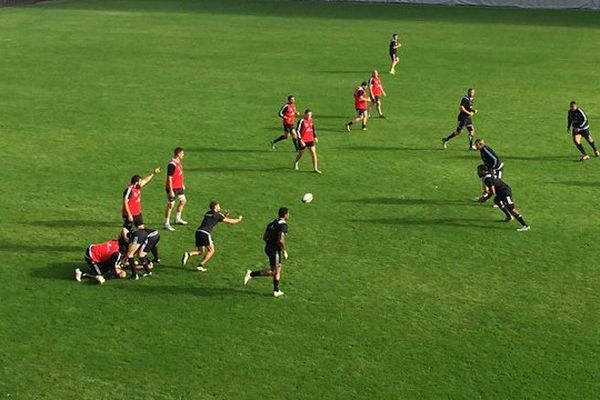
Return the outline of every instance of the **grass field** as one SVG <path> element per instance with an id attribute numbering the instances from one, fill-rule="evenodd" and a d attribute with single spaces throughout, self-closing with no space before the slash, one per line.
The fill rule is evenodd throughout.
<path id="1" fill-rule="evenodd" d="M 576 98 L 589 115 L 593 134 L 600 136 L 600 14 L 594 13 L 313 3 L 309 2 L 84 0 L 0 10 L 0 132 L 3 166 L 0 241 L 0 399 L 596 399 L 600 397 L 600 274 L 598 267 L 600 160 L 577 163 L 578 154 L 565 131 L 567 103 Z M 152 279 L 111 281 L 102 286 L 76 282 L 71 278 L 88 244 L 108 240 L 119 231 L 121 194 L 131 175 L 166 166 L 174 146 L 185 146 L 189 227 L 161 233 L 161 265 Z M 458 138 L 443 152 L 438 141 L 454 127 L 459 99 L 469 86 L 478 88 L 476 130 L 505 160 L 505 180 L 512 186 L 516 204 L 533 228 L 529 233 L 516 233 L 517 223 L 502 224 L 500 211 L 472 202 L 481 189 L 475 171 L 479 154 L 466 152 L 466 137 Z M 266 143 L 280 132 L 278 109 L 289 93 L 295 94 L 300 108 L 311 107 L 320 136 L 321 176 L 310 173 L 308 158 L 293 172 L 291 142 L 271 152 Z M 281 299 L 273 299 L 268 279 L 241 286 L 244 270 L 266 264 L 260 234 L 281 204 L 290 206 L 290 259 L 284 266 Z M 240 225 L 215 228 L 217 252 L 204 276 L 179 264 L 180 253 L 193 246 L 193 233 L 210 199 L 246 217 Z M 387 120 L 372 120 L 367 133 L 342 131 L 344 121 L 353 115 L 352 91 L 376 67 L 382 72 Z M 146 225 L 160 227 L 164 202 L 164 172 L 142 191 Z M 397 31 L 403 44 L 398 76 L 387 75 L 389 34 Z M 315 202 L 304 206 L 299 199 L 307 191 L 315 194 Z"/>

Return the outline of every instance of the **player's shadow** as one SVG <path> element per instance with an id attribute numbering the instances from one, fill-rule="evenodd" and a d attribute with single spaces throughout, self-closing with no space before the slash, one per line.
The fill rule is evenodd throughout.
<path id="1" fill-rule="evenodd" d="M 260 153 L 269 152 L 270 150 L 266 147 L 263 149 L 234 148 L 207 147 L 192 147 L 184 149 L 187 152 L 201 152 L 212 153 L 210 152 L 219 153 Z"/>
<path id="2" fill-rule="evenodd" d="M 373 198 L 363 198 L 348 200 L 345 202 L 349 202 L 363 204 L 386 205 L 424 205 L 447 206 L 470 206 L 474 204 L 473 201 L 458 199 L 449 199 L 445 200 L 439 199 L 413 198 L 376 197 L 375 197 Z"/>
<path id="3" fill-rule="evenodd" d="M 483 221 L 479 219 L 451 218 L 436 218 L 432 219 L 422 218 L 410 218 L 393 217 L 389 218 L 369 219 L 362 220 L 354 219 L 349 221 L 370 224 L 378 224 L 400 226 L 410 227 L 421 226 L 431 226 L 436 227 L 445 226 L 470 229 L 475 228 L 501 230 L 505 230 L 511 228 L 508 226 L 504 227 L 496 223 L 492 220 L 488 223 L 483 223 Z M 498 220 L 497 222 L 502 222 Z"/>
<path id="4" fill-rule="evenodd" d="M 259 292 L 247 289 L 228 287 L 207 287 L 199 286 L 195 287 L 185 286 L 163 285 L 136 285 L 136 282 L 132 282 L 132 285 L 125 285 L 115 286 L 115 288 L 126 290 L 130 292 L 136 292 L 152 296 L 161 295 L 169 296 L 176 295 L 189 295 L 203 297 L 246 297 L 250 296 L 254 297 L 263 295 L 266 296 L 273 296 L 269 291 Z"/>
<path id="5" fill-rule="evenodd" d="M 51 228 L 63 228 L 84 227 L 88 227 L 92 228 L 97 227 L 114 227 L 118 228 L 120 225 L 118 222 L 105 220 L 101 221 L 88 220 L 82 219 L 72 219 L 70 220 L 47 220 L 37 221 L 29 223 L 30 225 L 35 226 L 39 226 Z"/>
<path id="6" fill-rule="evenodd" d="M 72 262 L 52 263 L 35 268 L 31 270 L 30 275 L 36 278 L 40 279 L 63 280 L 74 280 L 74 270 L 81 267 L 84 272 L 87 270 L 87 266 L 84 266 L 83 256 L 81 262 Z"/>

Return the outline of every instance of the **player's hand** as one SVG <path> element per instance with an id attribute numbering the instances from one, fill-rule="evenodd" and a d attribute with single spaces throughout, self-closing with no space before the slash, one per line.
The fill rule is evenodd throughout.
<path id="1" fill-rule="evenodd" d="M 288 255 L 287 251 L 284 250 L 282 253 L 284 259 L 286 260 L 288 259 Z"/>
<path id="2" fill-rule="evenodd" d="M 133 216 L 131 215 L 130 214 L 127 218 L 128 222 L 133 222 Z"/>
<path id="3" fill-rule="evenodd" d="M 243 216 L 241 214 L 238 218 L 238 221 L 242 222 L 241 221 L 243 220 Z"/>
<path id="4" fill-rule="evenodd" d="M 305 145 L 304 141 L 300 139 L 299 142 L 299 144 L 303 147 L 305 147 Z"/>
<path id="5" fill-rule="evenodd" d="M 174 191 L 171 190 L 169 193 L 169 197 L 173 199 L 175 199 L 175 196 Z"/>
<path id="6" fill-rule="evenodd" d="M 315 143 L 319 143 L 319 140 L 316 136 L 314 139 Z"/>
<path id="7" fill-rule="evenodd" d="M 154 169 L 153 172 L 155 174 L 159 174 L 160 172 L 160 167 L 158 167 Z"/>

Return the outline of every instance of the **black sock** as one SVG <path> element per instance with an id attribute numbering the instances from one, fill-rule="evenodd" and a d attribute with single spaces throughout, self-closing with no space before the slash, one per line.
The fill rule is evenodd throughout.
<path id="1" fill-rule="evenodd" d="M 469 135 L 469 146 L 472 147 L 473 145 L 473 136 L 471 135 Z"/>
<path id="2" fill-rule="evenodd" d="M 137 276 L 137 272 L 135 264 L 135 261 L 133 257 L 129 257 L 128 260 L 129 267 L 131 271 L 132 276 Z"/>
<path id="3" fill-rule="evenodd" d="M 585 150 L 582 144 L 580 143 L 581 144 L 576 144 L 577 149 L 585 156 L 586 154 Z"/>
<path id="4" fill-rule="evenodd" d="M 280 291 L 279 290 L 279 280 L 275 279 L 273 279 L 273 284 L 274 292 Z"/>
<path id="5" fill-rule="evenodd" d="M 261 271 L 252 271 L 250 275 L 252 277 L 261 276 Z"/>
<path id="6" fill-rule="evenodd" d="M 590 145 L 594 151 L 595 152 L 597 152 L 597 149 L 595 145 L 595 142 L 589 142 Z"/>
<path id="7" fill-rule="evenodd" d="M 159 256 L 157 247 L 155 246 L 151 251 L 151 252 L 153 256 L 153 261 L 157 263 L 159 262 Z"/>
<path id="8" fill-rule="evenodd" d="M 501 206 L 500 207 L 501 211 L 504 213 L 507 218 L 512 218 L 512 216 L 510 212 L 505 208 L 507 207 Z"/>
<path id="9" fill-rule="evenodd" d="M 515 219 L 523 226 L 526 226 L 527 224 L 524 220 L 522 216 L 520 214 L 516 214 L 518 215 L 515 215 Z"/>
<path id="10" fill-rule="evenodd" d="M 353 125 L 354 121 L 350 121 L 346 124 L 350 126 Z"/>
<path id="11" fill-rule="evenodd" d="M 453 132 L 445 138 L 444 141 L 446 141 L 446 142 L 453 138 L 457 136 L 456 132 Z"/>
<path id="12" fill-rule="evenodd" d="M 147 258 L 148 257 L 143 257 L 140 259 L 145 272 L 147 273 L 151 273 L 151 271 L 149 267 L 149 262 Z"/>
<path id="13" fill-rule="evenodd" d="M 271 142 L 274 144 L 281 141 L 286 139 L 285 135 L 280 135 L 280 136 Z"/>

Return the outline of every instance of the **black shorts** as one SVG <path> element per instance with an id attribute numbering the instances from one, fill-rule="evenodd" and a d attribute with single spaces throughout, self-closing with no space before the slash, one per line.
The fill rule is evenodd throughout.
<path id="1" fill-rule="evenodd" d="M 290 134 L 292 133 L 294 129 L 294 125 L 292 124 L 283 124 L 283 129 L 285 133 L 289 133 Z"/>
<path id="2" fill-rule="evenodd" d="M 280 249 L 269 246 L 265 246 L 265 252 L 269 260 L 269 264 L 271 268 L 273 268 L 281 265 L 282 259 L 282 253 Z"/>
<path id="3" fill-rule="evenodd" d="M 510 188 L 508 188 L 508 189 L 501 192 L 496 193 L 496 195 L 494 199 L 494 203 L 499 206 L 504 206 L 509 210 L 511 210 L 515 208 L 514 201 L 513 203 L 512 197 L 512 193 Z"/>
<path id="4" fill-rule="evenodd" d="M 144 241 L 139 251 L 145 253 L 150 253 L 156 246 L 160 240 L 160 236 L 156 235 L 158 236 L 151 237 Z"/>
<path id="5" fill-rule="evenodd" d="M 299 144 L 299 150 L 304 150 L 302 149 L 313 147 L 315 146 L 315 142 L 313 141 L 309 141 L 311 142 L 304 142 L 303 141 L 304 145 Z"/>
<path id="6" fill-rule="evenodd" d="M 195 234 L 195 244 L 197 248 L 209 246 L 213 244 L 212 238 L 211 234 L 205 231 L 199 230 L 197 230 Z"/>
<path id="7" fill-rule="evenodd" d="M 146 240 L 148 235 L 145 229 L 139 229 L 134 231 L 131 235 L 129 244 L 136 244 L 143 245 Z"/>
<path id="8" fill-rule="evenodd" d="M 492 172 L 495 177 L 499 179 L 502 179 L 503 177 L 504 167 L 502 163 L 502 166 L 496 169 L 492 169 Z"/>
<path id="9" fill-rule="evenodd" d="M 111 259 L 107 262 L 101 263 L 97 263 L 93 262 L 91 257 L 90 250 L 89 246 L 84 255 L 84 259 L 89 267 L 90 274 L 95 275 L 104 275 L 113 270 L 119 261 L 121 257 L 121 253 L 116 253 L 112 255 Z"/>
<path id="10" fill-rule="evenodd" d="M 398 57 L 397 53 L 393 52 L 390 52 L 389 55 L 392 61 L 394 61 L 398 59 Z"/>
<path id="11" fill-rule="evenodd" d="M 180 199 L 180 201 L 182 197 L 184 197 L 185 192 L 183 188 L 176 188 L 178 189 L 173 189 L 174 197 L 171 197 L 168 189 L 166 189 L 167 197 L 167 198 L 169 202 L 173 202 L 177 199 Z"/>
<path id="12" fill-rule="evenodd" d="M 123 225 L 127 230 L 131 231 L 133 230 L 133 226 L 138 227 L 144 224 L 144 222 L 142 214 L 138 214 L 138 215 L 133 216 L 133 222 L 128 221 L 128 217 L 123 217 Z"/>
<path id="13" fill-rule="evenodd" d="M 356 109 L 358 115 L 361 116 L 367 112 L 367 109 Z"/>
<path id="14" fill-rule="evenodd" d="M 463 131 L 461 130 L 466 127 L 469 132 L 473 132 L 473 124 L 472 119 L 469 115 L 469 117 L 459 118 L 458 121 L 456 131 L 457 129 L 457 132 Z"/>
<path id="15" fill-rule="evenodd" d="M 579 135 L 580 135 L 586 139 L 589 139 L 590 135 L 590 133 L 589 129 L 581 129 L 577 132 L 576 133 L 574 129 L 572 133 L 574 135 L 572 136 Z"/>

